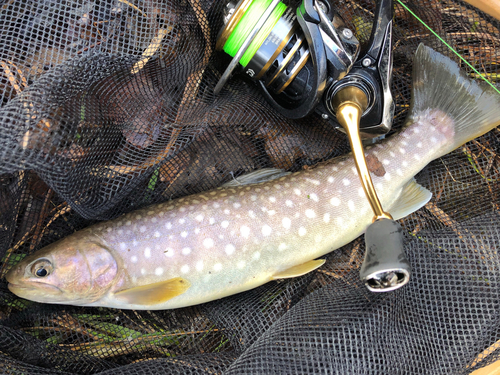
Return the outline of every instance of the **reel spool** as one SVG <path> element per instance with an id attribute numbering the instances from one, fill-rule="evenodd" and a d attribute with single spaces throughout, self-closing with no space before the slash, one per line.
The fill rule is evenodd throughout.
<path id="1" fill-rule="evenodd" d="M 374 187 L 366 162 L 361 138 L 371 140 L 385 135 L 391 128 L 394 106 L 390 89 L 392 66 L 392 0 L 378 0 L 368 49 L 362 58 L 358 60 L 359 42 L 326 0 L 303 0 L 295 12 L 290 9 L 279 0 L 241 0 L 236 4 L 229 2 L 225 11 L 224 26 L 219 34 L 216 49 L 225 52 L 233 58 L 215 88 L 216 95 L 238 67 L 261 88 L 268 102 L 278 111 L 288 118 L 301 118 L 315 111 L 334 126 L 344 131 L 348 136 L 361 183 L 374 214 L 372 224 L 368 227 L 365 237 L 367 250 L 360 274 L 362 280 L 370 291 L 383 292 L 397 289 L 409 282 L 410 266 L 404 255 L 402 229 L 389 213 L 383 210 Z"/>
<path id="2" fill-rule="evenodd" d="M 359 52 L 359 42 L 328 3 L 317 1 L 304 2 L 295 12 L 278 0 L 241 0 L 236 5 L 231 2 L 226 6 L 225 24 L 218 37 L 216 49 L 224 51 L 233 58 L 214 90 L 217 95 L 237 67 L 255 81 L 261 88 L 268 101 L 281 113 L 290 118 L 301 118 L 315 110 L 329 81 L 336 81 L 346 75 L 356 60 Z"/>

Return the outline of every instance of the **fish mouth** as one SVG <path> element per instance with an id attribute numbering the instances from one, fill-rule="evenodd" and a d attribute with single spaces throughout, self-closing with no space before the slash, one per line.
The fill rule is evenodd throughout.
<path id="1" fill-rule="evenodd" d="M 24 283 L 18 284 L 9 282 L 8 289 L 13 293 L 20 297 L 25 298 L 33 299 L 37 296 L 43 295 L 45 293 L 52 295 L 62 294 L 62 290 L 59 288 L 53 285 L 42 283 L 36 283 L 33 285 Z"/>

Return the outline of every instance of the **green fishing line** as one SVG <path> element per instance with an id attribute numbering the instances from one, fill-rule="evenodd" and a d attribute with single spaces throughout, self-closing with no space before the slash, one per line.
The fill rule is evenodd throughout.
<path id="1" fill-rule="evenodd" d="M 399 4 L 400 4 L 411 14 L 421 23 L 432 33 L 452 51 L 463 61 L 480 77 L 490 85 L 496 92 L 500 94 L 500 91 L 482 74 L 478 71 L 464 58 L 451 46 L 443 39 L 429 26 L 422 20 L 404 4 L 401 0 L 397 0 Z"/>
<path id="2" fill-rule="evenodd" d="M 234 57 L 241 46 L 247 38 L 250 33 L 261 16 L 269 6 L 273 0 L 254 0 L 245 13 L 227 40 L 223 48 L 224 51 L 231 56 Z M 255 37 L 240 60 L 240 65 L 246 66 L 255 54 L 278 21 L 286 10 L 287 6 L 280 2 L 275 8 L 269 17 Z"/>

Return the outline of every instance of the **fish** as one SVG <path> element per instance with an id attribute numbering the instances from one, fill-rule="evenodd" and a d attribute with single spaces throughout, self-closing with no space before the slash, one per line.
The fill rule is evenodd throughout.
<path id="1" fill-rule="evenodd" d="M 352 241 L 363 234 L 372 221 L 373 214 L 358 177 L 352 155 L 345 155 L 301 171 L 269 178 L 262 182 L 228 186 L 147 207 L 78 231 L 24 258 L 7 273 L 8 289 L 17 296 L 37 302 L 141 310 L 173 309 L 204 303 L 249 290 L 274 280 L 301 276 L 318 268 L 324 263 L 322 256 Z M 450 58 L 420 44 L 414 57 L 412 97 L 409 115 L 401 131 L 365 150 L 373 181 L 382 205 L 397 220 L 419 209 L 431 199 L 431 192 L 416 182 L 414 176 L 432 161 L 452 151 L 463 144 L 491 130 L 500 124 L 500 97 L 493 88 L 470 80 Z M 247 182 L 256 181 L 249 174 Z"/>

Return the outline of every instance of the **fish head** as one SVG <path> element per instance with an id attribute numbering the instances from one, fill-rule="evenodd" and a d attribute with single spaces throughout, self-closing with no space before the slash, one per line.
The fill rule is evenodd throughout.
<path id="1" fill-rule="evenodd" d="M 118 268 L 116 260 L 106 247 L 96 242 L 90 241 L 84 238 L 75 238 L 71 236 L 46 247 L 25 258 L 6 274 L 6 278 L 9 283 L 8 287 L 10 291 L 20 297 L 38 302 L 80 305 L 85 305 L 93 302 L 105 295 L 110 288 L 115 283 L 118 276 Z"/>

